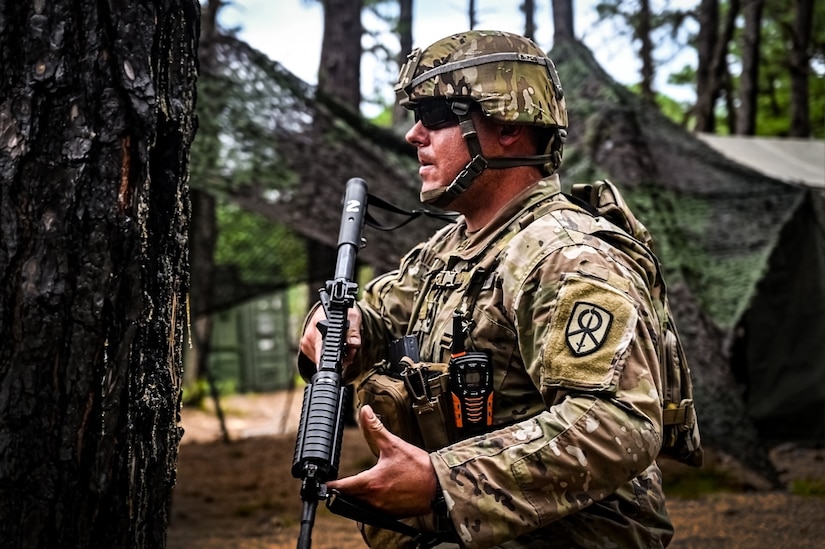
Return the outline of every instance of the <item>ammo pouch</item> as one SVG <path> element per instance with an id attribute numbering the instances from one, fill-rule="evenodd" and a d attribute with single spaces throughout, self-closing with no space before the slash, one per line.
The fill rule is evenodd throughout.
<path id="1" fill-rule="evenodd" d="M 390 432 L 427 451 L 434 451 L 450 444 L 454 439 L 448 382 L 449 376 L 448 365 L 441 363 L 414 363 L 408 358 L 401 361 L 404 369 L 401 373 L 391 370 L 386 362 L 379 363 L 356 385 L 356 394 L 359 408 L 368 404 Z"/>
<path id="2" fill-rule="evenodd" d="M 697 416 L 695 411 L 691 376 L 686 357 L 668 309 L 668 318 L 663 336 L 663 355 L 661 360 L 663 393 L 663 437 L 660 455 L 694 467 L 701 467 L 703 463 L 703 450 L 700 439 Z"/>

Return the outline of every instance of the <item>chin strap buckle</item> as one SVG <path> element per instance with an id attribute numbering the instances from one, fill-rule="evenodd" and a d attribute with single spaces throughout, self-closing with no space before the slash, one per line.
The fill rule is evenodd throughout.
<path id="1" fill-rule="evenodd" d="M 450 185 L 446 189 L 442 197 L 449 198 L 450 201 L 463 192 L 467 190 L 474 179 L 480 175 L 488 166 L 487 160 L 482 155 L 476 155 L 456 177 Z"/>

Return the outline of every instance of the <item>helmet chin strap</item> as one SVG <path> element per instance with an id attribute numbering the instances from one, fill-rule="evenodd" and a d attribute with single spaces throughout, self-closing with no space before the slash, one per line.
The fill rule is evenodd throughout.
<path id="1" fill-rule="evenodd" d="M 447 187 L 441 187 L 420 193 L 420 201 L 444 209 L 459 195 L 467 190 L 478 176 L 486 169 L 505 169 L 519 166 L 532 165 L 544 165 L 553 157 L 549 154 L 514 157 L 498 157 L 488 159 L 484 157 L 476 129 L 469 112 L 458 115 L 462 137 L 466 142 L 469 153 L 471 159 Z"/>
<path id="2" fill-rule="evenodd" d="M 420 197 L 422 202 L 430 204 L 443 209 L 449 204 L 460 194 L 467 190 L 475 179 L 488 167 L 488 161 L 483 155 L 475 126 L 469 114 L 460 114 L 459 119 L 459 126 L 462 132 L 462 136 L 467 145 L 471 160 L 466 165 L 456 176 L 448 186 L 422 192 Z"/>

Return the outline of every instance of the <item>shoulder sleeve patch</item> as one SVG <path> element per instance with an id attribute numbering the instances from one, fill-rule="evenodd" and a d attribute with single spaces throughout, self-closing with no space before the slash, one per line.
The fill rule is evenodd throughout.
<path id="1" fill-rule="evenodd" d="M 615 391 L 619 364 L 633 338 L 638 315 L 635 305 L 627 295 L 601 281 L 571 273 L 558 292 L 555 308 L 550 321 L 549 337 L 542 356 L 542 384 L 548 387 L 595 391 Z"/>

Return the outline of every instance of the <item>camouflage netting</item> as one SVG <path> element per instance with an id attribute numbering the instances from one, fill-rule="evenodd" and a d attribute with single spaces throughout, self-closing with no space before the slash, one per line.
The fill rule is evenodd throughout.
<path id="1" fill-rule="evenodd" d="M 270 231 L 281 231 L 282 238 L 295 240 L 310 239 L 334 247 L 337 243 L 344 187 L 349 178 L 359 177 L 366 180 L 370 193 L 406 209 L 422 208 L 418 200 L 417 160 L 414 149 L 395 133 L 376 127 L 330 98 L 316 96 L 316 90 L 246 44 L 230 37 L 222 37 L 214 46 L 212 62 L 203 67 L 199 91 L 201 129 L 198 135 L 219 134 L 221 147 L 211 150 L 206 139 L 193 149 L 193 164 L 204 164 L 192 171 L 207 175 L 191 183 L 217 196 L 222 201 L 274 224 Z M 281 269 L 271 261 L 276 257 L 269 239 L 262 236 L 234 247 L 237 257 L 218 258 L 215 289 L 210 309 L 220 309 L 300 280 L 293 269 Z M 406 250 L 441 226 L 444 222 L 422 217 L 398 231 L 384 232 L 366 228 L 367 246 L 359 252 L 359 260 L 380 270 L 392 269 Z M 394 225 L 405 218 L 372 209 L 371 213 L 381 224 Z M 261 226 L 258 221 L 245 221 L 245 225 Z M 287 257 L 292 260 L 302 249 Z"/>

